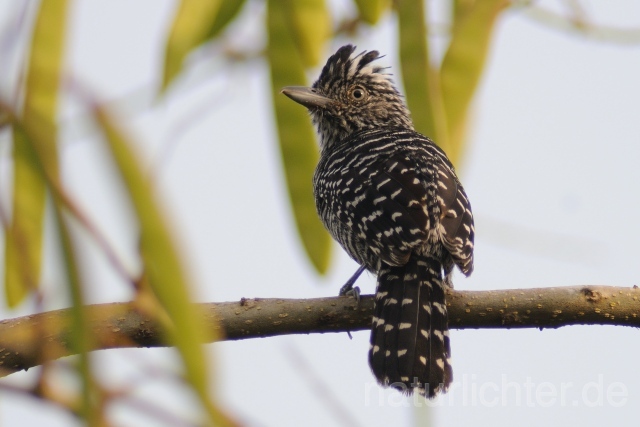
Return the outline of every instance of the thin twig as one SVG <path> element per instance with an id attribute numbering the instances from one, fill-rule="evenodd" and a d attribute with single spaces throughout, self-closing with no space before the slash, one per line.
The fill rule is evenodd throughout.
<path id="1" fill-rule="evenodd" d="M 523 12 L 531 18 L 545 25 L 557 29 L 575 33 L 594 39 L 605 42 L 620 44 L 630 44 L 632 45 L 640 43 L 640 28 L 623 28 L 596 24 L 589 22 L 585 16 L 575 15 L 567 17 L 538 6 L 532 6 L 533 1 L 528 0 L 515 2 L 514 5 L 522 7 Z"/>
<path id="2" fill-rule="evenodd" d="M 344 426 L 355 427 L 361 426 L 341 401 L 337 399 L 330 387 L 319 377 L 312 367 L 297 348 L 292 345 L 287 345 L 286 355 L 291 362 L 291 365 L 302 378 L 306 380 L 315 396 L 323 403 L 326 410 L 333 415 L 334 419 Z"/>

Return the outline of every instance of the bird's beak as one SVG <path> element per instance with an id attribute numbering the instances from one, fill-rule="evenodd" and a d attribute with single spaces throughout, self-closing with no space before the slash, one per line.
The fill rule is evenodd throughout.
<path id="1" fill-rule="evenodd" d="M 294 101 L 310 109 L 323 107 L 332 102 L 331 99 L 316 93 L 315 89 L 299 86 L 289 86 L 284 88 L 280 91 Z"/>

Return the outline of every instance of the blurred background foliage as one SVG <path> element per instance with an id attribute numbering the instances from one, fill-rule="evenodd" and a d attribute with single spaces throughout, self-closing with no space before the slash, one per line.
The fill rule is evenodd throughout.
<path id="1" fill-rule="evenodd" d="M 425 2 L 400 0 L 393 2 L 387 0 L 355 1 L 359 14 L 348 22 L 332 23 L 329 7 L 325 0 L 267 0 L 266 24 L 268 39 L 264 54 L 270 65 L 273 100 L 285 178 L 300 239 L 313 266 L 321 274 L 326 272 L 330 262 L 331 240 L 317 217 L 311 190 L 311 179 L 318 155 L 314 131 L 304 111 L 278 94 L 285 85 L 309 85 L 308 72 L 319 67 L 330 53 L 333 39 L 356 33 L 361 26 L 375 25 L 387 14 L 395 14 L 398 20 L 401 71 L 404 93 L 418 131 L 434 138 L 456 165 L 461 160 L 468 109 L 483 69 L 495 20 L 509 4 L 508 0 L 452 1 L 448 43 L 443 59 L 436 61 L 431 53 L 433 39 L 428 34 Z M 194 0 L 182 2 L 175 19 L 167 43 L 163 84 L 164 89 L 176 78 L 189 53 L 207 43 L 214 42 L 226 25 L 231 23 L 241 7 L 241 1 L 202 2 Z"/>
<path id="2" fill-rule="evenodd" d="M 231 425 L 235 423 L 219 409 L 206 382 L 208 367 L 200 345 L 202 336 L 190 304 L 189 285 L 182 268 L 170 228 L 156 200 L 151 180 L 143 174 L 135 153 L 135 141 L 119 129 L 113 114 L 92 102 L 91 94 L 76 86 L 72 89 L 83 96 L 104 136 L 138 222 L 140 272 L 132 271 L 110 248 L 99 231 L 67 195 L 58 168 L 58 115 L 60 92 L 69 88 L 63 84 L 65 39 L 71 0 L 45 0 L 36 4 L 29 52 L 14 99 L 0 99 L 0 126 L 12 129 L 13 180 L 11 206 L 0 206 L 0 216 L 4 231 L 4 287 L 7 306 L 16 307 L 37 292 L 42 266 L 45 213 L 51 208 L 57 220 L 50 224 L 58 237 L 74 310 L 74 343 L 82 356 L 74 366 L 83 388 L 77 394 L 65 400 L 52 388 L 45 367 L 38 383 L 30 393 L 57 403 L 93 425 L 108 425 L 104 410 L 110 394 L 93 380 L 89 366 L 90 335 L 84 330 L 82 285 L 78 269 L 78 248 L 69 234 L 70 224 L 80 224 L 103 249 L 113 268 L 134 287 L 139 308 L 165 326 L 167 340 L 177 347 L 184 365 L 184 377 L 200 400 L 207 424 Z M 589 27 L 577 2 L 567 2 L 566 15 L 559 15 L 527 3 L 504 0 L 441 0 L 440 7 L 448 9 L 449 22 L 434 23 L 429 17 L 427 0 L 354 0 L 355 15 L 336 17 L 325 0 L 259 0 L 265 2 L 264 24 L 267 36 L 263 49 L 243 51 L 223 48 L 220 52 L 235 62 L 261 58 L 269 63 L 272 95 L 284 175 L 297 230 L 308 259 L 318 273 L 325 274 L 330 264 L 332 241 L 316 216 L 311 187 L 312 174 L 319 155 L 315 135 L 306 111 L 279 94 L 285 85 L 309 85 L 321 65 L 339 44 L 348 42 L 350 37 L 388 17 L 397 20 L 401 85 L 418 131 L 433 138 L 458 166 L 463 160 L 472 99 L 482 75 L 496 19 L 509 7 L 518 9 L 549 25 L 599 38 L 637 42 L 638 33 Z M 197 51 L 210 44 L 226 45 L 226 29 L 236 22 L 248 0 L 182 0 L 177 2 L 175 16 L 167 32 L 163 77 L 157 96 L 163 96 L 189 65 L 189 58 Z"/>

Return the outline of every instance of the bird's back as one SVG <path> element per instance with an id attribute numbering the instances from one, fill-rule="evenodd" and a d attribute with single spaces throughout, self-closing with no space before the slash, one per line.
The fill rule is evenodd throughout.
<path id="1" fill-rule="evenodd" d="M 443 261 L 454 261 L 467 276 L 473 269 L 473 218 L 467 197 L 455 174 L 454 168 L 443 151 L 428 138 L 410 129 L 392 127 L 366 130 L 354 134 L 323 152 L 314 177 L 314 191 L 318 212 L 328 230 L 352 258 L 372 271 L 378 271 L 380 260 L 392 266 L 404 265 L 413 251 L 431 254 Z"/>

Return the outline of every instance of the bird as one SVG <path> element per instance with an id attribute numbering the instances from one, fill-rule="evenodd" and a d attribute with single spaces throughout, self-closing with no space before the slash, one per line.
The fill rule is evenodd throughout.
<path id="1" fill-rule="evenodd" d="M 410 113 L 387 68 L 379 65 L 380 53 L 375 50 L 356 52 L 356 46 L 349 44 L 341 47 L 329 57 L 318 78 L 311 87 L 291 86 L 282 89 L 283 94 L 307 108 L 319 137 L 320 158 L 313 176 L 313 191 L 318 214 L 330 234 L 361 267 L 351 281 L 364 269 L 377 275 L 368 359 L 373 374 L 381 386 L 394 388 L 407 395 L 415 392 L 430 399 L 447 390 L 453 379 L 445 288 L 452 287 L 452 276 L 455 265 L 466 277 L 472 273 L 475 228 L 470 202 L 446 153 L 430 139 L 415 130 Z"/>

